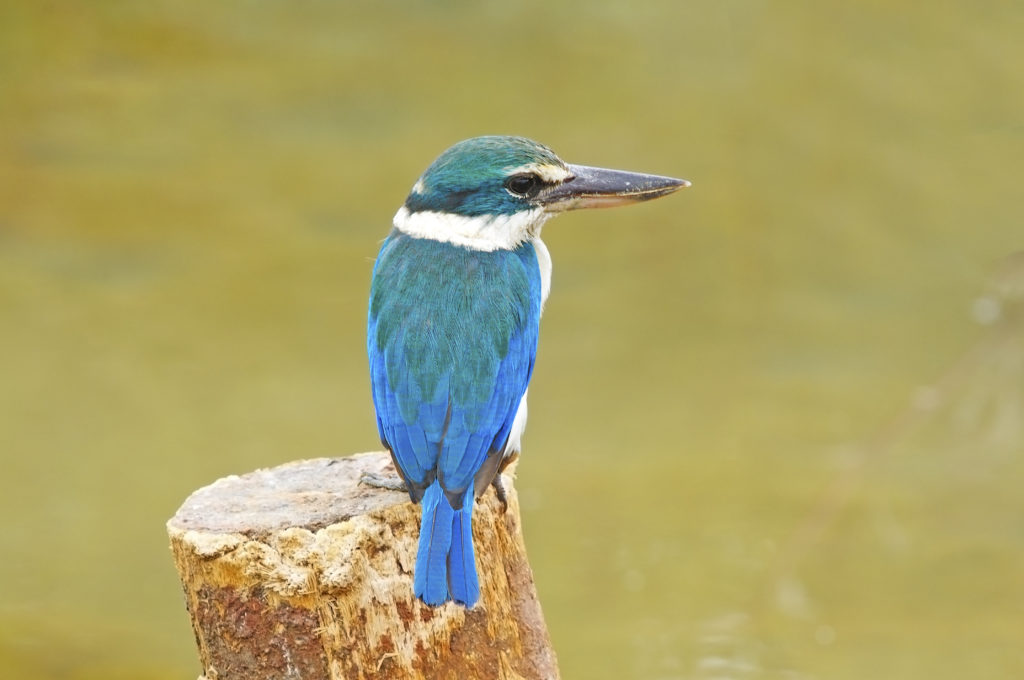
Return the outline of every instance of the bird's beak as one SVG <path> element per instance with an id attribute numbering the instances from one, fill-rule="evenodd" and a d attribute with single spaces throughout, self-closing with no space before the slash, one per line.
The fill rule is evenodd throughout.
<path id="1" fill-rule="evenodd" d="M 610 207 L 643 201 L 667 195 L 690 185 L 688 181 L 676 178 L 569 164 L 568 168 L 572 174 L 568 179 L 540 192 L 536 199 L 547 212 L 559 212 L 576 209 Z"/>

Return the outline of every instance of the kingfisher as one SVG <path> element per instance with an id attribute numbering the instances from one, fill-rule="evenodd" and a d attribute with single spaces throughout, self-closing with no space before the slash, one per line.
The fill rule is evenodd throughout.
<path id="1" fill-rule="evenodd" d="M 463 140 L 443 152 L 418 179 L 393 219 L 393 228 L 382 244 L 374 265 L 369 302 L 367 344 L 373 399 L 380 439 L 392 458 L 412 502 L 423 505 L 413 584 L 414 596 L 434 607 L 450 600 L 469 608 L 478 601 L 480 591 L 470 527 L 474 501 L 492 484 L 504 504 L 500 472 L 519 455 L 527 414 L 527 390 L 534 368 L 541 314 L 550 289 L 552 264 L 549 251 L 540 238 L 542 226 L 553 215 L 573 209 L 615 206 L 662 197 L 690 184 L 683 179 L 568 164 L 546 146 L 519 136 L 486 136 Z"/>

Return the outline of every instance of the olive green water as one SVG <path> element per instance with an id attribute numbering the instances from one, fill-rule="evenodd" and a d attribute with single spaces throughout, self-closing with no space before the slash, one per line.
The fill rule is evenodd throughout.
<path id="1" fill-rule="evenodd" d="M 0 6 L 0 665 L 10 679 L 192 678 L 200 671 L 162 525 L 188 493 L 218 477 L 289 460 L 377 449 L 363 350 L 364 308 L 372 259 L 394 211 L 422 169 L 451 142 L 480 133 L 518 133 L 545 141 L 569 161 L 687 177 L 693 188 L 642 207 L 560 217 L 544 230 L 555 263 L 518 482 L 532 564 L 564 678 L 781 678 L 1024 678 L 1024 282 L 1024 239 L 1024 4 L 1004 2 L 765 3 L 752 0 L 634 3 L 33 2 L 13 0 Z"/>

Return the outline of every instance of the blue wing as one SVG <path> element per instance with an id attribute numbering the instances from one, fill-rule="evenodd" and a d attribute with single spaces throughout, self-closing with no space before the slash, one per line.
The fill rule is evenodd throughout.
<path id="1" fill-rule="evenodd" d="M 416 239 L 396 231 L 384 242 L 375 264 L 368 322 L 368 348 L 373 396 L 381 440 L 392 454 L 416 502 L 436 478 L 453 508 L 461 507 L 463 497 L 488 455 L 500 455 L 508 438 L 517 409 L 532 374 L 537 344 L 541 301 L 540 276 L 534 249 L 528 242 L 515 251 L 480 252 L 428 239 Z M 478 493 L 487 487 L 477 483 Z"/>

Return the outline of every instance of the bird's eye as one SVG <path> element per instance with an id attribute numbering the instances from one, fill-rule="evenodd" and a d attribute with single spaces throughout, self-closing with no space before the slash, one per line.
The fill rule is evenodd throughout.
<path id="1" fill-rule="evenodd" d="M 506 189 L 513 194 L 520 197 L 529 197 L 534 195 L 539 191 L 541 184 L 540 180 L 535 174 L 528 173 L 526 174 L 519 174 L 508 178 L 505 183 Z"/>

